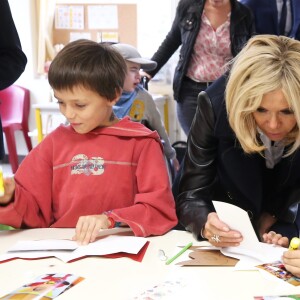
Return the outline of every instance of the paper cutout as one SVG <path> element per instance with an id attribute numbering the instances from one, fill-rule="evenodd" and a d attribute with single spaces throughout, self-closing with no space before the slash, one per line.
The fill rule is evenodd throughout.
<path id="1" fill-rule="evenodd" d="M 148 240 L 146 243 L 137 254 L 133 254 L 122 252 L 111 254 L 109 254 L 101 256 L 101 257 L 108 258 L 120 258 L 125 257 L 129 258 L 138 262 L 142 262 L 144 256 L 148 247 L 150 242 Z M 69 262 L 73 262 L 83 258 L 86 258 L 84 257 L 80 257 L 80 258 L 69 261 Z"/>
<path id="2" fill-rule="evenodd" d="M 8 250 L 8 252 L 0 256 L 0 262 L 5 262 L 16 258 L 29 259 L 36 259 L 50 257 L 55 257 L 65 262 L 70 262 L 90 256 L 100 256 L 113 258 L 122 257 L 128 257 L 138 261 L 142 261 L 149 242 L 147 239 L 141 237 L 127 236 L 119 235 L 103 236 L 96 241 L 85 246 L 79 246 L 76 242 L 69 240 L 56 240 L 52 239 L 48 240 L 28 241 L 20 241 Z"/>
<path id="3" fill-rule="evenodd" d="M 192 260 L 185 261 L 177 263 L 177 265 L 190 266 L 235 266 L 236 264 L 239 260 L 228 256 L 223 255 L 219 250 L 206 250 L 200 249 L 196 246 L 193 246 L 189 249 L 194 250 L 194 251 L 189 254 L 189 256 Z"/>

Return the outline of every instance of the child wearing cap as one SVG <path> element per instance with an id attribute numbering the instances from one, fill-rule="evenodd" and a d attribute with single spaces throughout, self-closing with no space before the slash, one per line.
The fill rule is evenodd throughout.
<path id="1" fill-rule="evenodd" d="M 162 152 L 162 146 L 158 134 L 139 123 L 131 121 L 128 116 L 120 120 L 114 115 L 112 107 L 119 100 L 124 82 L 126 71 L 126 65 L 121 55 L 110 46 L 105 46 L 89 40 L 79 40 L 67 44 L 57 55 L 51 64 L 48 75 L 48 79 L 58 103 L 61 112 L 68 121 L 69 125 L 62 125 L 46 136 L 25 158 L 16 173 L 14 179 L 5 179 L 5 194 L 0 199 L 0 223 L 11 225 L 16 228 L 59 227 L 76 227 L 74 239 L 80 244 L 86 244 L 95 240 L 100 229 L 111 228 L 120 224 L 131 228 L 136 236 L 162 235 L 177 224 L 174 199 L 171 190 L 167 171 Z"/>
<path id="2" fill-rule="evenodd" d="M 157 64 L 153 61 L 142 57 L 135 47 L 127 44 L 120 43 L 111 45 L 124 57 L 127 67 L 127 72 L 124 83 L 122 95 L 117 103 L 113 107 L 114 112 L 119 119 L 129 115 L 131 119 L 136 122 L 140 122 L 144 124 L 149 128 L 157 131 L 160 137 L 164 142 L 164 153 L 167 158 L 171 160 L 176 171 L 179 169 L 179 163 L 176 157 L 176 151 L 171 145 L 168 135 L 165 128 L 160 114 L 150 93 L 140 84 L 141 78 L 139 71 L 142 69 L 148 71 L 155 69 Z"/>

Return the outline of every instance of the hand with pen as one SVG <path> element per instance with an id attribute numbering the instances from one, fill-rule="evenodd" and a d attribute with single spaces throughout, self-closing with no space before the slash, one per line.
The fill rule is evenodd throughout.
<path id="1" fill-rule="evenodd" d="M 294 251 L 289 250 L 289 251 L 284 252 L 282 259 L 283 262 L 286 269 L 287 270 L 297 277 L 300 277 L 300 250 L 292 250 Z"/>
<path id="2" fill-rule="evenodd" d="M 263 235 L 264 242 L 272 244 L 279 245 L 285 247 L 289 247 L 288 250 L 283 253 L 282 260 L 287 271 L 291 272 L 294 276 L 299 277 L 300 277 L 300 252 L 299 248 L 300 244 L 300 240 L 298 237 L 292 238 L 290 242 L 288 238 L 281 235 L 273 231 L 271 231 Z"/>

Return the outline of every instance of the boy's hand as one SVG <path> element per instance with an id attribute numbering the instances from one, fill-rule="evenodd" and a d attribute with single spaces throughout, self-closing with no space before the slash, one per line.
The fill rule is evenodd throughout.
<path id="1" fill-rule="evenodd" d="M 15 188 L 15 182 L 13 177 L 9 177 L 11 178 L 5 178 L 3 179 L 4 185 L 4 195 L 2 196 L 0 196 L 0 203 L 1 205 L 5 205 L 12 201 L 13 199 Z"/>
<path id="2" fill-rule="evenodd" d="M 284 237 L 280 234 L 275 233 L 277 232 L 271 231 L 270 232 L 263 234 L 262 238 L 263 242 L 270 244 L 278 245 L 284 247 L 288 247 L 289 243 L 289 239 L 286 237 Z"/>
<path id="3" fill-rule="evenodd" d="M 75 235 L 72 239 L 76 241 L 81 245 L 86 245 L 91 242 L 95 241 L 100 229 L 107 229 L 111 225 L 109 220 L 107 216 L 103 214 L 99 215 L 97 215 L 81 216 L 78 221 L 76 226 Z"/>

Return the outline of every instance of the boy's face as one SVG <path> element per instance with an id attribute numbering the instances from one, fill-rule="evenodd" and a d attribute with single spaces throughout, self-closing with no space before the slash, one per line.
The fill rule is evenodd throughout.
<path id="1" fill-rule="evenodd" d="M 77 133 L 84 134 L 89 132 L 98 127 L 106 127 L 118 122 L 118 119 L 111 117 L 113 113 L 112 111 L 112 107 L 120 97 L 117 95 L 116 99 L 112 101 L 109 101 L 105 98 L 92 91 L 80 86 L 76 86 L 71 90 L 54 90 L 54 97 L 58 100 L 59 106 L 61 112 L 66 118 L 70 124 Z"/>
<path id="2" fill-rule="evenodd" d="M 124 83 L 123 88 L 124 91 L 127 92 L 133 92 L 138 84 L 140 83 L 141 77 L 139 72 L 140 70 L 140 64 L 135 63 L 128 61 L 126 61 L 127 68 L 127 72 Z"/>

